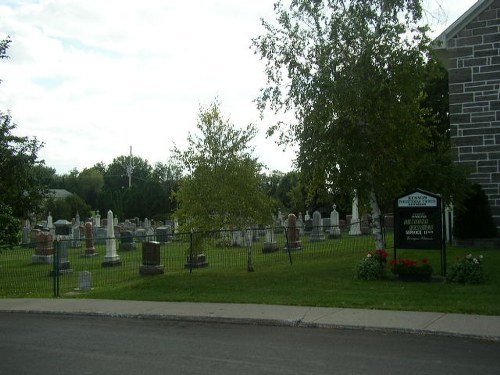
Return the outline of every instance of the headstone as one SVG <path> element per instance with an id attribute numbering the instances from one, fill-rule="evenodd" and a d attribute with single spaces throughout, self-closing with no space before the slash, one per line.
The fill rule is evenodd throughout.
<path id="1" fill-rule="evenodd" d="M 310 241 L 312 242 L 316 242 L 323 241 L 325 238 L 323 234 L 321 215 L 319 211 L 314 211 L 313 216 L 313 227 L 310 236 Z"/>
<path id="2" fill-rule="evenodd" d="M 97 228 L 101 226 L 101 217 L 99 213 L 99 210 L 96 211 L 95 220 L 95 225 L 93 225 Z"/>
<path id="3" fill-rule="evenodd" d="M 36 245 L 38 234 L 41 230 L 42 229 L 39 229 L 35 226 L 36 227 L 30 230 L 29 247 L 37 248 L 36 247 Z"/>
<path id="4" fill-rule="evenodd" d="M 330 214 L 330 228 L 329 237 L 332 238 L 339 238 L 341 234 L 339 224 L 339 214 L 336 209 L 336 205 L 334 203 L 333 208 L 333 209 Z"/>
<path id="5" fill-rule="evenodd" d="M 57 252 L 57 270 L 50 273 L 52 275 L 55 273 L 59 274 L 72 272 L 68 256 L 68 249 L 70 245 L 72 239 L 71 226 L 71 222 L 64 220 L 59 220 L 54 223 L 55 228 Z"/>
<path id="6" fill-rule="evenodd" d="M 170 226 L 162 226 L 157 228 L 156 229 L 155 233 L 156 237 L 156 240 L 162 244 L 170 242 L 170 238 L 171 236 L 172 230 Z"/>
<path id="7" fill-rule="evenodd" d="M 358 198 L 357 193 L 355 190 L 355 195 L 353 199 L 352 208 L 352 213 L 350 225 L 349 235 L 361 235 L 361 229 L 359 213 L 358 208 Z"/>
<path id="8" fill-rule="evenodd" d="M 94 229 L 95 233 L 95 243 L 100 244 L 105 244 L 108 237 L 108 229 L 103 227 L 98 227 Z"/>
<path id="9" fill-rule="evenodd" d="M 142 243 L 148 241 L 147 237 L 147 233 L 146 229 L 142 228 L 138 228 L 136 231 L 135 230 L 134 237 L 137 241 Z"/>
<path id="10" fill-rule="evenodd" d="M 130 231 L 124 231 L 120 232 L 120 250 L 135 250 L 136 248 L 134 241 L 133 233 Z"/>
<path id="11" fill-rule="evenodd" d="M 122 264 L 120 257 L 116 252 L 116 241 L 114 233 L 113 217 L 113 213 L 110 209 L 107 216 L 108 228 L 108 237 L 106 240 L 106 254 L 104 258 L 104 262 L 102 264 L 103 267 L 107 267 L 118 266 Z"/>
<path id="12" fill-rule="evenodd" d="M 308 210 L 306 210 L 306 213 L 304 219 L 306 221 L 311 220 L 310 216 L 308 212 Z"/>
<path id="13" fill-rule="evenodd" d="M 97 254 L 95 250 L 94 244 L 93 233 L 93 226 L 91 222 L 86 222 L 85 225 L 85 253 L 81 256 L 86 257 L 91 257 L 99 255 Z"/>
<path id="14" fill-rule="evenodd" d="M 26 220 L 24 226 L 22 230 L 22 244 L 27 245 L 30 241 L 30 236 L 31 228 L 29 220 Z"/>
<path id="15" fill-rule="evenodd" d="M 46 227 L 52 235 L 54 238 L 55 234 L 55 228 L 53 222 L 53 216 L 52 218 L 50 211 L 47 218 L 47 222 Z"/>
<path id="16" fill-rule="evenodd" d="M 142 275 L 155 275 L 164 273 L 164 266 L 160 264 L 160 242 L 147 241 L 142 243 L 142 263 L 139 269 L 139 273 Z"/>
<path id="17" fill-rule="evenodd" d="M 243 247 L 244 245 L 244 236 L 240 230 L 234 230 L 233 232 L 232 230 L 233 240 L 233 246 Z"/>
<path id="18" fill-rule="evenodd" d="M 300 211 L 297 220 L 297 226 L 299 230 L 299 235 L 303 236 L 305 228 L 304 227 L 304 220 Z"/>
<path id="19" fill-rule="evenodd" d="M 278 246 L 275 240 L 274 232 L 272 228 L 268 226 L 265 231 L 265 240 L 263 250 L 264 253 L 268 253 L 273 252 L 278 250 Z"/>
<path id="20" fill-rule="evenodd" d="M 35 253 L 32 257 L 32 263 L 53 263 L 53 237 L 51 233 L 46 231 L 37 230 L 36 235 L 35 244 L 36 242 Z"/>
<path id="21" fill-rule="evenodd" d="M 78 211 L 77 212 L 75 218 L 75 225 L 80 226 L 81 223 L 80 218 Z"/>
<path id="22" fill-rule="evenodd" d="M 296 216 L 292 213 L 288 215 L 287 239 L 287 243 L 284 249 L 290 251 L 295 251 L 302 250 L 301 242 L 300 239 L 299 230 L 297 227 Z"/>
<path id="23" fill-rule="evenodd" d="M 92 281 L 91 272 L 87 271 L 82 271 L 78 273 L 79 277 L 79 286 L 78 290 L 86 291 L 92 289 Z"/>

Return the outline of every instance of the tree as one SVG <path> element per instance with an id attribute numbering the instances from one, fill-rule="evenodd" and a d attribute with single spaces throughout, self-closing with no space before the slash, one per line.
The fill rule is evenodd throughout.
<path id="1" fill-rule="evenodd" d="M 185 151 L 175 147 L 173 152 L 184 167 L 187 175 L 180 181 L 179 189 L 175 194 L 178 205 L 175 215 L 179 218 L 184 228 L 206 231 L 224 228 L 244 228 L 250 225 L 269 222 L 271 215 L 271 201 L 262 190 L 261 164 L 252 156 L 248 144 L 256 134 L 256 129 L 250 124 L 244 129 L 237 129 L 221 114 L 219 105 L 216 101 L 208 107 L 200 107 L 197 127 L 200 133 L 199 135 L 188 134 L 188 146 Z"/>
<path id="2" fill-rule="evenodd" d="M 15 244 L 20 221 L 23 217 L 27 217 L 29 213 L 36 212 L 42 201 L 47 191 L 40 173 L 36 173 L 38 168 L 44 163 L 38 160 L 37 154 L 42 145 L 36 138 L 23 137 L 14 135 L 13 131 L 16 127 L 11 118 L 10 113 L 0 112 L 0 201 L 1 205 L 0 230 L 0 244 L 6 243 L 11 245 Z M 6 58 L 6 53 L 10 40 L 2 40 L 0 44 L 0 58 Z"/>
<path id="3" fill-rule="evenodd" d="M 419 85 L 425 72 L 424 65 L 429 42 L 424 29 L 418 25 L 423 12 L 419 0 L 334 0 L 322 1 L 292 0 L 288 8 L 278 1 L 275 5 L 278 26 L 262 21 L 266 32 L 252 41 L 255 51 L 266 63 L 267 85 L 262 91 L 258 101 L 259 108 L 263 111 L 268 107 L 273 111 L 293 110 L 297 122 L 271 128 L 268 132 L 280 131 L 282 141 L 299 143 L 298 166 L 311 174 L 312 191 L 326 185 L 328 191 L 352 193 L 356 190 L 361 200 L 370 202 L 375 228 L 379 228 L 380 206 L 389 205 L 393 198 L 403 191 L 411 175 L 426 141 L 420 106 L 421 89 Z M 384 248 L 381 233 L 377 229 L 376 248 Z"/>
<path id="4" fill-rule="evenodd" d="M 83 220 L 84 219 L 91 217 L 90 207 L 79 195 L 73 194 L 63 199 L 50 199 L 47 203 L 47 211 L 51 213 L 52 217 L 59 219 L 65 219 L 71 221 L 75 216 L 77 212 Z"/>
<path id="5" fill-rule="evenodd" d="M 454 162 L 450 132 L 449 105 L 448 75 L 447 71 L 438 60 L 432 57 L 425 64 L 426 73 L 422 83 L 422 90 L 421 107 L 423 115 L 423 124 L 427 131 L 426 135 L 427 143 L 421 154 L 421 158 L 418 164 L 413 168 L 414 172 L 408 183 L 408 191 L 419 188 L 441 194 L 446 203 L 454 203 L 455 207 L 459 207 L 471 188 L 470 183 L 466 180 L 469 172 L 465 166 Z"/>

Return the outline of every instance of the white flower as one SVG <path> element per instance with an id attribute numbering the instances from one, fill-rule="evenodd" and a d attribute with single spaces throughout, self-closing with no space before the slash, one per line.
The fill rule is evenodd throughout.
<path id="1" fill-rule="evenodd" d="M 371 252 L 370 254 L 369 252 L 367 255 L 367 258 L 371 258 L 372 256 Z"/>
<path id="2" fill-rule="evenodd" d="M 472 254 L 468 254 L 466 257 L 467 259 L 471 259 L 472 258 Z"/>
<path id="3" fill-rule="evenodd" d="M 473 258 L 473 263 L 475 264 L 479 264 L 479 260 L 477 258 Z"/>

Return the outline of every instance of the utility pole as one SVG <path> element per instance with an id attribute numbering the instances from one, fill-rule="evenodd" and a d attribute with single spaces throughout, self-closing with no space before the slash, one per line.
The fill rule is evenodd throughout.
<path id="1" fill-rule="evenodd" d="M 128 186 L 130 190 L 131 187 L 131 181 L 133 169 L 132 158 L 133 157 L 132 152 L 132 146 L 130 146 L 130 153 L 127 167 L 126 168 L 129 182 Z"/>

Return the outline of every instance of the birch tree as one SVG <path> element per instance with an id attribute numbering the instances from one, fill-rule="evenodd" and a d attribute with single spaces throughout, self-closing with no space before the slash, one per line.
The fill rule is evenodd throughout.
<path id="1" fill-rule="evenodd" d="M 312 187 L 327 186 L 330 190 L 352 193 L 356 190 L 361 201 L 369 202 L 376 231 L 376 249 L 383 248 L 379 219 L 382 207 L 388 207 L 394 197 L 401 193 L 419 159 L 419 153 L 426 141 L 420 107 L 421 88 L 419 84 L 424 72 L 424 65 L 429 43 L 425 28 L 420 26 L 422 8 L 419 0 L 292 0 L 286 3 L 282 0 L 275 3 L 276 22 L 262 21 L 265 32 L 253 40 L 254 51 L 265 63 L 267 82 L 257 101 L 263 115 L 268 109 L 277 113 L 294 112 L 293 121 L 284 122 L 270 128 L 268 133 L 278 132 L 283 143 L 295 142 L 298 146 L 298 166 L 310 174 Z"/>

